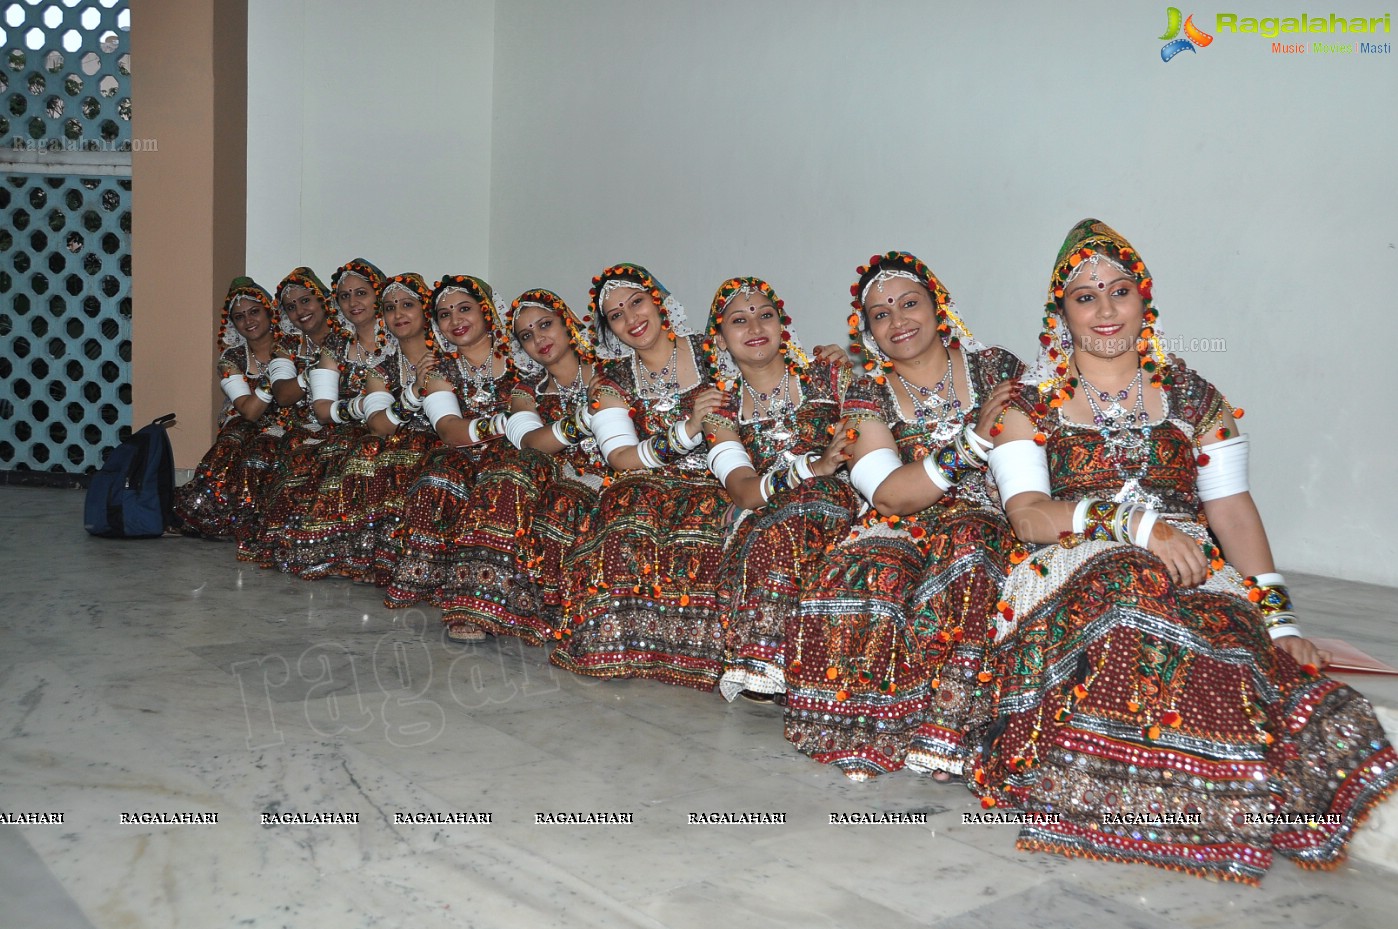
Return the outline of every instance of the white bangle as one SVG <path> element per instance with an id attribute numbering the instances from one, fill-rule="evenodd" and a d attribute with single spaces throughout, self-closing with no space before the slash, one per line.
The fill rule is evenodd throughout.
<path id="1" fill-rule="evenodd" d="M 1241 435 L 1225 441 L 1201 447 L 1200 453 L 1207 456 L 1207 463 L 1197 469 L 1196 484 L 1200 501 L 1206 502 L 1249 491 L 1248 469 L 1249 451 L 1249 436 Z"/>
<path id="2" fill-rule="evenodd" d="M 872 450 L 862 457 L 850 470 L 851 483 L 872 505 L 874 496 L 879 486 L 895 471 L 903 464 L 897 452 L 889 448 L 881 447 Z"/>
<path id="3" fill-rule="evenodd" d="M 1074 510 L 1072 520 L 1072 533 L 1080 535 L 1084 534 L 1086 530 L 1086 514 L 1089 507 L 1093 502 L 1096 502 L 1096 498 L 1084 498 L 1077 503 Z"/>
<path id="4" fill-rule="evenodd" d="M 462 414 L 457 396 L 453 390 L 441 390 L 428 393 L 423 399 L 423 411 L 429 420 L 434 429 L 437 429 L 439 422 L 447 416 L 455 416 L 460 418 Z"/>
<path id="5" fill-rule="evenodd" d="M 719 443 L 709 450 L 707 457 L 708 467 L 720 483 L 726 487 L 728 478 L 734 470 L 745 467 L 753 470 L 753 464 L 749 455 L 740 442 L 728 440 Z"/>
<path id="6" fill-rule="evenodd" d="M 360 396 L 349 402 L 349 408 L 351 415 L 360 420 L 366 422 L 376 412 L 383 411 L 387 413 L 391 422 L 398 426 L 403 421 L 391 413 L 391 408 L 394 401 L 392 394 L 387 391 L 375 391 L 369 394 Z"/>
<path id="7" fill-rule="evenodd" d="M 599 450 L 604 460 L 610 460 L 612 454 L 623 448 L 637 446 L 640 441 L 628 409 L 609 407 L 600 410 L 593 415 L 592 422 L 593 433 L 598 443 Z"/>
<path id="8" fill-rule="evenodd" d="M 643 465 L 648 469 L 660 469 L 664 464 L 655 453 L 653 449 L 654 442 L 654 438 L 648 438 L 646 441 L 642 442 L 637 446 L 638 454 Z"/>
<path id="9" fill-rule="evenodd" d="M 945 495 L 953 486 L 936 462 L 936 456 L 934 452 L 923 457 L 921 463 L 925 472 L 931 480 Z"/>
<path id="10" fill-rule="evenodd" d="M 332 402 L 339 399 L 340 374 L 338 370 L 315 368 L 309 372 L 310 393 L 313 401 L 327 400 Z"/>
<path id="11" fill-rule="evenodd" d="M 556 421 L 551 426 L 551 433 L 556 440 L 566 448 L 577 444 L 576 441 L 569 437 L 563 423 Z"/>
<path id="12" fill-rule="evenodd" d="M 294 363 L 291 359 L 281 357 L 275 357 L 268 365 L 266 371 L 269 381 L 274 384 L 282 380 L 294 380 L 299 376 Z"/>
<path id="13" fill-rule="evenodd" d="M 1259 586 L 1270 587 L 1285 586 L 1286 582 L 1284 576 L 1277 572 L 1272 572 L 1255 575 L 1255 580 Z"/>
<path id="14" fill-rule="evenodd" d="M 1132 544 L 1143 549 L 1148 548 L 1152 530 L 1158 519 L 1159 513 L 1154 509 L 1147 507 L 1142 510 L 1139 522 L 1132 536 Z"/>
<path id="15" fill-rule="evenodd" d="M 408 384 L 401 389 L 400 396 L 400 403 L 406 409 L 414 411 L 421 409 L 423 400 L 417 393 L 413 384 Z"/>
<path id="16" fill-rule="evenodd" d="M 703 433 L 702 422 L 696 423 L 697 433 L 693 438 L 687 434 L 687 425 L 693 417 L 688 417 L 684 420 L 676 423 L 673 436 L 679 446 L 685 451 L 690 451 L 697 447 L 703 440 Z"/>
<path id="17" fill-rule="evenodd" d="M 807 453 L 796 458 L 792 464 L 793 474 L 798 482 L 803 482 L 814 478 L 813 463 L 819 456 L 814 453 Z"/>
<path id="18" fill-rule="evenodd" d="M 505 433 L 510 442 L 517 448 L 522 448 L 524 437 L 545 425 L 536 411 L 526 410 L 510 414 L 506 424 Z"/>
<path id="19" fill-rule="evenodd" d="M 230 402 L 234 402 L 238 399 L 252 395 L 252 390 L 245 376 L 235 374 L 224 378 L 219 382 L 223 391 Z"/>
<path id="20" fill-rule="evenodd" d="M 975 432 L 973 426 L 968 423 L 965 427 L 964 432 L 965 441 L 964 446 L 971 454 L 983 463 L 988 461 L 989 452 L 993 449 L 993 442 L 983 438 Z"/>
<path id="21" fill-rule="evenodd" d="M 1002 504 L 1025 492 L 1033 492 L 1051 496 L 1051 489 L 1046 456 L 1042 447 L 1029 439 L 1011 441 L 995 447 L 989 455 L 989 465 L 998 489 Z"/>
<path id="22" fill-rule="evenodd" d="M 346 408 L 347 405 L 345 401 L 336 400 L 331 402 L 330 413 L 331 420 L 336 424 L 342 424 L 345 422 Z"/>
<path id="23" fill-rule="evenodd" d="M 273 398 L 271 391 L 266 388 L 260 386 L 253 390 L 253 395 L 263 402 L 269 404 L 272 402 Z"/>

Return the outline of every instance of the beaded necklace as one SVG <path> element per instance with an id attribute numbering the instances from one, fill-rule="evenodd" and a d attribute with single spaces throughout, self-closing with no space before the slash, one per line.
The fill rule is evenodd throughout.
<path id="1" fill-rule="evenodd" d="M 357 337 L 346 351 L 346 362 L 363 367 L 376 367 L 383 363 L 387 358 L 395 353 L 395 347 L 390 341 L 381 346 L 376 345 L 375 351 L 370 352 L 366 351 Z M 349 357 L 351 349 L 356 354 L 356 358 Z"/>
<path id="2" fill-rule="evenodd" d="M 473 392 L 466 399 L 467 403 L 475 407 L 482 407 L 491 400 L 493 379 L 492 374 L 492 356 L 488 355 L 481 365 L 472 364 L 463 353 L 457 355 L 457 364 L 458 370 Z"/>
<path id="3" fill-rule="evenodd" d="M 927 443 L 934 445 L 944 443 L 952 438 L 965 424 L 967 409 L 956 390 L 951 353 L 948 349 L 947 356 L 947 371 L 932 389 L 910 383 L 896 368 L 892 370 L 903 386 L 913 404 L 913 420 L 920 427 L 928 430 Z M 900 405 L 894 395 L 894 407 L 901 419 Z M 970 373 L 968 369 L 968 384 L 970 379 Z M 893 396 L 890 385 L 889 394 Z"/>
<path id="4" fill-rule="evenodd" d="M 657 373 L 651 372 L 640 358 L 638 353 L 632 352 L 632 367 L 637 387 L 637 395 L 648 408 L 664 414 L 675 408 L 678 402 L 679 389 L 678 338 L 673 345 L 671 357 L 665 366 Z"/>
<path id="5" fill-rule="evenodd" d="M 572 412 L 579 408 L 587 393 L 587 386 L 583 377 L 582 364 L 580 360 L 572 383 L 565 386 L 550 372 L 547 376 L 547 380 L 551 380 L 560 399 L 562 407 L 565 412 Z"/>
<path id="6" fill-rule="evenodd" d="M 752 425 L 760 459 L 764 460 L 787 449 L 796 435 L 795 414 L 802 401 L 800 383 L 798 378 L 795 398 L 791 394 L 791 376 L 789 368 L 770 392 L 758 392 L 740 376 L 739 381 L 743 390 L 752 398 L 752 413 L 749 419 L 742 419 L 740 410 L 739 423 Z"/>
<path id="7" fill-rule="evenodd" d="M 1078 371 L 1077 376 L 1093 415 L 1093 423 L 1104 442 L 1107 460 L 1116 470 L 1122 485 L 1113 498 L 1118 502 L 1141 502 L 1160 508 L 1159 498 L 1142 490 L 1141 484 L 1150 462 L 1152 427 L 1144 405 L 1143 374 L 1139 367 L 1135 376 L 1128 386 L 1115 394 L 1099 390 Z M 1135 402 L 1129 410 L 1123 405 L 1134 389 L 1136 396 Z"/>

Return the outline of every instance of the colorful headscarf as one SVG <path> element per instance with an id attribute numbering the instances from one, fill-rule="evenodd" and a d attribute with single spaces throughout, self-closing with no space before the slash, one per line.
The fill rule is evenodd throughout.
<path id="1" fill-rule="evenodd" d="M 261 304 L 268 314 L 272 329 L 279 328 L 280 322 L 277 306 L 269 292 L 250 277 L 240 276 L 233 279 L 222 307 L 219 335 L 219 343 L 227 348 L 239 347 L 246 344 L 246 339 L 229 321 L 230 313 L 235 303 L 244 298 L 252 299 Z"/>
<path id="2" fill-rule="evenodd" d="M 905 251 L 891 251 L 884 254 L 871 256 L 868 264 L 857 267 L 858 280 L 850 288 L 853 311 L 848 318 L 851 352 L 858 358 L 862 358 L 864 370 L 872 372 L 879 368 L 878 378 L 883 376 L 882 372 L 892 370 L 894 364 L 880 349 L 868 328 L 865 318 L 864 297 L 872 285 L 891 278 L 906 278 L 921 284 L 930 292 L 936 308 L 937 330 L 948 349 L 963 345 L 970 351 L 978 351 L 982 348 L 955 310 L 955 305 L 946 289 L 928 266 L 915 256 Z"/>
<path id="3" fill-rule="evenodd" d="M 337 292 L 340 281 L 347 275 L 357 276 L 365 280 L 370 286 L 374 294 L 374 311 L 376 318 L 375 348 L 382 348 L 387 342 L 387 333 L 380 314 L 380 303 L 382 291 L 386 281 L 386 276 L 377 266 L 362 258 L 354 258 L 336 270 L 332 276 L 331 285 L 332 293 Z M 354 325 L 337 303 L 337 315 L 341 328 L 351 335 L 356 331 Z"/>
<path id="4" fill-rule="evenodd" d="M 1144 301 L 1144 325 L 1137 343 L 1141 366 L 1153 385 L 1167 389 L 1172 383 L 1159 329 L 1155 324 L 1158 316 L 1152 302 L 1152 279 L 1146 266 L 1129 242 L 1112 228 L 1098 220 L 1089 218 L 1078 222 L 1067 235 L 1055 261 L 1049 287 L 1040 339 L 1040 349 L 1035 365 L 1023 378 L 1023 383 L 1039 388 L 1059 404 L 1074 395 L 1077 380 L 1070 375 L 1073 341 L 1061 306 L 1065 288 L 1084 265 L 1106 260 L 1132 276 Z"/>
<path id="5" fill-rule="evenodd" d="M 432 304 L 433 292 L 420 274 L 413 272 L 394 275 L 386 280 L 382 289 L 379 293 L 379 312 L 381 318 L 383 302 L 394 289 L 402 290 L 418 298 L 422 305 L 424 317 L 424 334 L 427 349 L 431 350 L 435 347 L 433 341 L 435 329 L 432 323 L 433 315 L 431 308 Z M 384 325 L 388 342 L 396 350 L 399 345 L 397 337 Z"/>
<path id="6" fill-rule="evenodd" d="M 649 292 L 652 299 L 659 306 L 661 325 L 671 339 L 692 334 L 687 325 L 685 309 L 649 271 L 640 265 L 625 262 L 607 268 L 600 275 L 593 277 L 590 291 L 589 315 L 583 318 L 585 323 L 591 323 L 594 329 L 594 343 L 598 357 L 605 359 L 629 358 L 635 352 L 611 332 L 601 308 L 608 293 L 616 287 L 634 287 Z"/>
<path id="7" fill-rule="evenodd" d="M 710 377 L 722 391 L 740 377 L 740 372 L 730 353 L 718 348 L 716 340 L 728 305 L 739 296 L 757 294 L 770 301 L 779 313 L 782 327 L 780 351 L 789 372 L 801 378 L 805 378 L 809 360 L 792 331 L 791 319 L 784 308 L 784 302 L 768 282 L 755 277 L 735 277 L 723 282 L 715 293 L 708 316 L 704 346 Z"/>
<path id="8" fill-rule="evenodd" d="M 326 308 L 328 324 L 331 330 L 344 333 L 337 324 L 339 314 L 333 295 L 333 291 L 329 291 L 311 268 L 305 266 L 296 268 L 279 283 L 275 294 L 277 306 L 282 307 L 284 293 L 290 286 L 303 286 L 321 298 Z M 289 335 L 301 335 L 291 320 L 289 313 L 281 317 L 281 330 Z"/>
<path id="9" fill-rule="evenodd" d="M 563 299 L 555 293 L 546 289 L 532 289 L 523 293 L 513 300 L 506 315 L 505 326 L 508 332 L 515 366 L 520 372 L 530 377 L 536 377 L 543 373 L 543 367 L 525 352 L 514 331 L 514 321 L 520 310 L 529 307 L 538 307 L 556 315 L 561 321 L 568 333 L 569 343 L 583 362 L 593 362 L 596 357 L 593 345 L 583 324 Z"/>
<path id="10" fill-rule="evenodd" d="M 438 302 L 445 296 L 454 292 L 465 293 L 480 304 L 482 316 L 488 329 L 493 354 L 506 360 L 507 367 L 513 368 L 513 363 L 510 336 L 507 328 L 503 325 L 494 301 L 493 291 L 485 281 L 477 277 L 466 275 L 447 275 L 436 283 L 428 305 L 432 331 L 442 352 L 454 359 L 459 357 L 458 348 L 448 339 L 438 326 L 435 310 Z"/>

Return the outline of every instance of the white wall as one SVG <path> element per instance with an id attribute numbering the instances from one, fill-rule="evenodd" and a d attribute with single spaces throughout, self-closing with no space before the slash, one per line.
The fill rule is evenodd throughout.
<path id="1" fill-rule="evenodd" d="M 1387 318 L 1398 283 L 1398 187 L 1390 159 L 1398 144 L 1398 57 L 1272 56 L 1269 40 L 1223 34 L 1200 52 L 1160 61 L 1165 6 L 1084 0 L 1075 4 L 942 2 L 938 0 L 516 0 L 492 3 L 413 5 L 380 22 L 361 4 L 251 2 L 250 266 L 273 277 L 303 258 L 329 270 L 355 252 L 432 271 L 483 268 L 504 298 L 534 286 L 550 286 L 581 309 L 591 274 L 620 259 L 646 263 L 702 321 L 716 284 L 733 273 L 766 276 L 785 297 L 806 342 L 842 341 L 852 269 L 875 251 L 906 247 L 938 269 L 979 337 L 1031 353 L 1050 266 L 1062 236 L 1079 217 L 1097 215 L 1130 237 L 1151 265 L 1166 333 L 1226 343 L 1226 352 L 1180 352 L 1249 412 L 1242 425 L 1254 434 L 1253 482 L 1281 567 L 1398 585 L 1398 490 L 1387 475 L 1396 447 L 1386 406 Z M 266 28 L 295 9 L 320 26 L 326 47 L 371 27 L 385 65 L 398 49 L 402 92 L 477 115 L 469 167 L 401 146 L 334 157 L 303 141 L 305 155 L 259 154 L 299 107 L 321 125 L 365 94 L 354 68 L 341 68 L 332 82 L 277 78 L 287 61 L 259 59 L 260 45 L 299 49 L 296 39 Z M 474 43 L 492 23 L 494 73 L 447 83 L 414 67 L 423 43 L 452 44 L 441 22 L 457 22 Z M 389 232 L 335 217 L 333 199 L 365 176 L 402 185 Z M 1242 16 L 1280 15 L 1297 5 L 1237 0 L 1229 8 Z M 1337 0 L 1332 9 L 1346 15 L 1382 14 L 1354 0 Z M 300 182 L 303 206 L 289 219 L 282 204 Z M 489 202 L 489 262 L 479 222 Z M 406 105 L 377 94 L 374 113 Z M 489 192 L 452 188 L 477 183 L 488 170 Z M 407 209 L 437 211 L 406 224 Z M 1213 32 L 1212 10 L 1198 24 Z"/>
<path id="2" fill-rule="evenodd" d="M 427 0 L 390 4 L 366 0 L 249 0 L 248 229 L 247 272 L 270 289 L 296 265 L 310 265 L 328 283 L 333 270 L 354 256 L 367 257 L 389 274 L 417 270 L 430 282 L 445 273 L 480 273 L 488 266 L 494 0 Z"/>

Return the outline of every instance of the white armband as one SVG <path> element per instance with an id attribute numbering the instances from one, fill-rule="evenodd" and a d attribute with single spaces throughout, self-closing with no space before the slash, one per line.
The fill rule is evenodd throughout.
<path id="1" fill-rule="evenodd" d="M 536 411 L 520 411 L 510 415 L 507 421 L 505 432 L 508 439 L 516 448 L 523 448 L 523 441 L 524 437 L 536 430 L 542 428 L 544 423 Z"/>
<path id="2" fill-rule="evenodd" d="M 297 380 L 298 374 L 294 362 L 290 359 L 282 357 L 275 357 L 270 362 L 266 369 L 269 381 L 274 384 L 282 380 Z"/>
<path id="3" fill-rule="evenodd" d="M 721 484 L 725 486 L 729 475 L 735 470 L 744 467 L 755 470 L 749 455 L 740 442 L 728 440 L 719 443 L 709 450 L 707 457 L 707 463 L 710 470 Z"/>
<path id="4" fill-rule="evenodd" d="M 309 372 L 310 391 L 312 400 L 317 401 L 325 400 L 333 402 L 339 399 L 339 388 L 340 374 L 338 370 L 315 368 Z"/>
<path id="5" fill-rule="evenodd" d="M 1037 492 L 1051 497 L 1051 488 L 1046 455 L 1041 447 L 1031 440 L 1025 439 L 1011 441 L 995 447 L 989 454 L 989 466 L 997 485 L 1001 500 L 1006 503 L 1020 493 Z"/>
<path id="6" fill-rule="evenodd" d="M 596 412 L 592 418 L 593 433 L 598 443 L 599 450 L 604 460 L 609 460 L 612 453 L 623 448 L 639 445 L 639 438 L 633 421 L 628 410 L 623 408 L 605 408 Z"/>
<path id="7" fill-rule="evenodd" d="M 1249 436 L 1245 434 L 1214 444 L 1202 447 L 1200 451 L 1209 460 L 1197 469 L 1196 483 L 1200 500 L 1205 502 L 1249 491 L 1248 474 Z"/>
<path id="8" fill-rule="evenodd" d="M 222 390 L 230 402 L 234 402 L 238 399 L 252 395 L 252 390 L 246 376 L 234 374 L 224 378 L 220 382 Z"/>
<path id="9" fill-rule="evenodd" d="M 392 394 L 387 391 L 375 391 L 364 396 L 359 404 L 359 409 L 355 409 L 353 400 L 351 404 L 351 409 L 361 421 L 367 422 L 375 412 L 384 411 L 389 415 L 390 421 L 396 425 L 401 424 L 401 420 L 391 414 L 391 410 L 394 400 Z"/>
<path id="10" fill-rule="evenodd" d="M 454 391 L 448 390 L 427 393 L 422 399 L 422 409 L 435 430 L 442 419 L 449 416 L 461 417 L 462 413 L 458 399 Z"/>
<path id="11" fill-rule="evenodd" d="M 861 495 L 872 504 L 874 495 L 878 488 L 892 473 L 902 466 L 902 461 L 897 452 L 888 448 L 876 448 L 865 455 L 850 470 L 850 481 Z"/>

